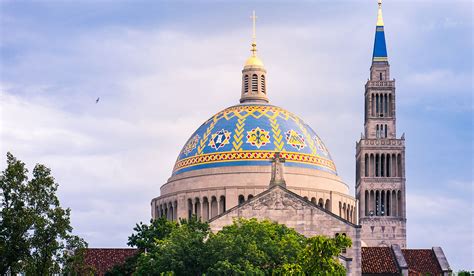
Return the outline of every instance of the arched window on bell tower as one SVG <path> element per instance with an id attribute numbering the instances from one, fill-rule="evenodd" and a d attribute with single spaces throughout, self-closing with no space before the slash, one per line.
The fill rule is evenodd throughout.
<path id="1" fill-rule="evenodd" d="M 258 93 L 258 76 L 255 74 L 253 74 L 252 77 L 252 92 L 254 93 Z"/>

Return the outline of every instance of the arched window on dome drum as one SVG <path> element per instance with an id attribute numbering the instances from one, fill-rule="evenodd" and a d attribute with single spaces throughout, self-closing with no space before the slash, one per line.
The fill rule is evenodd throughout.
<path id="1" fill-rule="evenodd" d="M 209 219 L 209 202 L 207 197 L 205 197 L 203 198 L 202 209 L 202 215 L 203 221 L 208 221 Z"/>
<path id="2" fill-rule="evenodd" d="M 266 94 L 265 78 L 265 77 L 263 74 L 261 77 L 261 89 L 262 93 Z"/>
<path id="3" fill-rule="evenodd" d="M 330 201 L 328 198 L 325 203 L 325 209 L 329 211 L 331 211 Z"/>
<path id="4" fill-rule="evenodd" d="M 244 93 L 248 93 L 249 78 L 248 75 L 245 75 L 244 78 Z"/>
<path id="5" fill-rule="evenodd" d="M 342 217 L 342 204 L 343 203 L 339 202 L 339 216 Z"/>
<path id="6" fill-rule="evenodd" d="M 200 217 L 201 219 L 201 203 L 199 199 L 200 198 L 195 198 L 194 211 L 194 212 L 199 220 Z"/>
<path id="7" fill-rule="evenodd" d="M 219 214 L 221 214 L 225 212 L 226 211 L 226 207 L 225 196 L 221 196 L 219 202 Z"/>
<path id="8" fill-rule="evenodd" d="M 321 197 L 318 202 L 318 204 L 322 209 L 324 206 L 324 201 Z"/>
<path id="9" fill-rule="evenodd" d="M 239 195 L 238 198 L 238 204 L 240 205 L 245 202 L 245 196 L 243 195 Z"/>
<path id="10" fill-rule="evenodd" d="M 254 196 L 251 194 L 249 194 L 247 198 L 247 200 L 249 200 L 253 198 Z"/>
<path id="11" fill-rule="evenodd" d="M 258 76 L 255 74 L 253 74 L 252 77 L 252 92 L 253 92 L 257 93 L 258 91 Z"/>
<path id="12" fill-rule="evenodd" d="M 309 200 L 307 196 L 304 196 L 303 198 L 308 201 Z"/>
<path id="13" fill-rule="evenodd" d="M 317 201 L 315 197 L 312 197 L 311 200 L 312 203 L 316 205 L 317 203 Z"/>
<path id="14" fill-rule="evenodd" d="M 178 212 L 178 205 L 177 201 L 174 201 L 174 206 L 173 204 L 174 208 L 174 214 L 173 214 L 175 222 L 176 221 L 178 221 L 178 214 L 177 216 Z"/>
<path id="15" fill-rule="evenodd" d="M 212 196 L 211 201 L 211 218 L 213 218 L 218 215 L 218 207 L 217 200 L 215 196 Z"/>

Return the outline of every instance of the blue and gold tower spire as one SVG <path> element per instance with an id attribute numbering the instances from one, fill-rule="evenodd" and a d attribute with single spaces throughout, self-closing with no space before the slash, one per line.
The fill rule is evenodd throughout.
<path id="1" fill-rule="evenodd" d="M 372 62 L 387 62 L 388 58 L 385 39 L 384 29 L 384 25 L 382 13 L 382 0 L 378 0 L 378 15 L 377 20 L 375 37 Z"/>

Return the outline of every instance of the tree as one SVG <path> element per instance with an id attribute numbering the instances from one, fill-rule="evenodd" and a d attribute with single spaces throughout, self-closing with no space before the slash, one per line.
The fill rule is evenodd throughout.
<path id="1" fill-rule="evenodd" d="M 150 220 L 150 225 L 144 224 L 141 222 L 132 229 L 137 233 L 132 234 L 128 239 L 127 245 L 132 247 L 136 247 L 141 250 L 145 251 L 145 250 L 149 251 L 153 249 L 156 245 L 155 241 L 164 239 L 166 237 L 177 227 L 177 223 L 170 221 L 163 217 L 154 220 Z"/>
<path id="2" fill-rule="evenodd" d="M 71 253 L 88 246 L 81 238 L 71 234 L 72 230 L 70 223 L 70 209 L 63 209 L 56 195 L 58 184 L 54 182 L 50 169 L 38 163 L 33 170 L 33 178 L 29 181 L 24 163 L 16 159 L 11 153 L 7 153 L 7 167 L 0 177 L 0 191 L 3 195 L 1 199 L 0 244 L 0 273 L 4 274 L 9 270 L 13 274 L 19 271 L 34 275 L 58 274 L 71 257 Z"/>
<path id="3" fill-rule="evenodd" d="M 205 271 L 207 262 L 206 255 L 205 239 L 209 234 L 210 230 L 208 224 L 202 222 L 194 216 L 189 220 L 181 220 L 178 226 L 172 230 L 170 234 L 162 239 L 156 239 L 156 244 L 151 252 L 142 253 L 139 259 L 136 271 L 138 275 L 158 275 L 161 273 L 173 273 L 176 275 L 202 275 Z"/>
<path id="4" fill-rule="evenodd" d="M 245 274 L 264 273 L 271 274 L 279 271 L 284 264 L 295 263 L 299 254 L 305 246 L 306 238 L 294 230 L 283 225 L 268 220 L 258 221 L 254 218 L 249 220 L 241 218 L 234 221 L 232 225 L 225 226 L 221 231 L 216 234 L 211 234 L 207 242 L 207 249 L 211 255 L 208 259 L 211 261 L 209 269 L 209 275 L 234 274 Z"/>
<path id="5" fill-rule="evenodd" d="M 33 224 L 33 214 L 27 204 L 28 195 L 27 174 L 27 170 L 24 163 L 16 159 L 11 153 L 7 153 L 7 167 L 2 173 L 0 177 L 1 206 L 0 213 L 0 275 L 5 275 L 9 269 L 14 275 L 20 268 L 19 260 L 25 260 L 29 253 L 29 239 L 28 232 Z"/>
<path id="6" fill-rule="evenodd" d="M 301 267 L 305 275 L 344 275 L 346 274 L 345 268 L 337 261 L 336 257 L 340 255 L 342 250 L 351 246 L 351 240 L 344 235 L 339 235 L 334 238 L 330 238 L 323 236 L 316 236 L 308 238 L 306 247 L 298 257 L 298 263 Z"/>
<path id="7" fill-rule="evenodd" d="M 116 267 L 108 275 L 130 275 L 135 273 L 139 275 L 272 275 L 336 275 L 345 274 L 345 268 L 338 262 L 337 258 L 343 249 L 351 245 L 351 240 L 342 235 L 335 238 L 331 238 L 319 236 L 307 238 L 285 225 L 267 220 L 259 221 L 255 219 L 236 219 L 232 225 L 225 226 L 221 231 L 215 234 L 210 233 L 209 226 L 194 217 L 189 220 L 181 220 L 179 224 L 168 222 L 164 219 L 160 219 L 147 226 L 141 224 L 133 229 L 138 232 L 129 238 L 129 244 L 146 244 L 147 251 L 140 253 L 133 267 L 134 260 L 130 259 L 120 269 Z M 154 246 L 148 243 L 153 240 Z"/>

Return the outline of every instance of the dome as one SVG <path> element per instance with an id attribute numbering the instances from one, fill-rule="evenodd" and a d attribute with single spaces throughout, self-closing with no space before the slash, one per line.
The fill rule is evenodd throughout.
<path id="1" fill-rule="evenodd" d="M 253 66 L 258 66 L 262 67 L 264 66 L 262 61 L 256 56 L 250 56 L 246 61 L 244 67 Z"/>
<path id="2" fill-rule="evenodd" d="M 296 115 L 280 107 L 262 103 L 255 104 L 245 103 L 227 108 L 213 116 L 198 128 L 191 136 L 179 154 L 173 170 L 173 176 L 189 171 L 210 168 L 240 166 L 271 166 L 270 160 L 276 152 L 281 152 L 282 157 L 286 160 L 285 166 L 314 169 L 337 175 L 336 168 L 326 147 L 315 131 Z"/>

